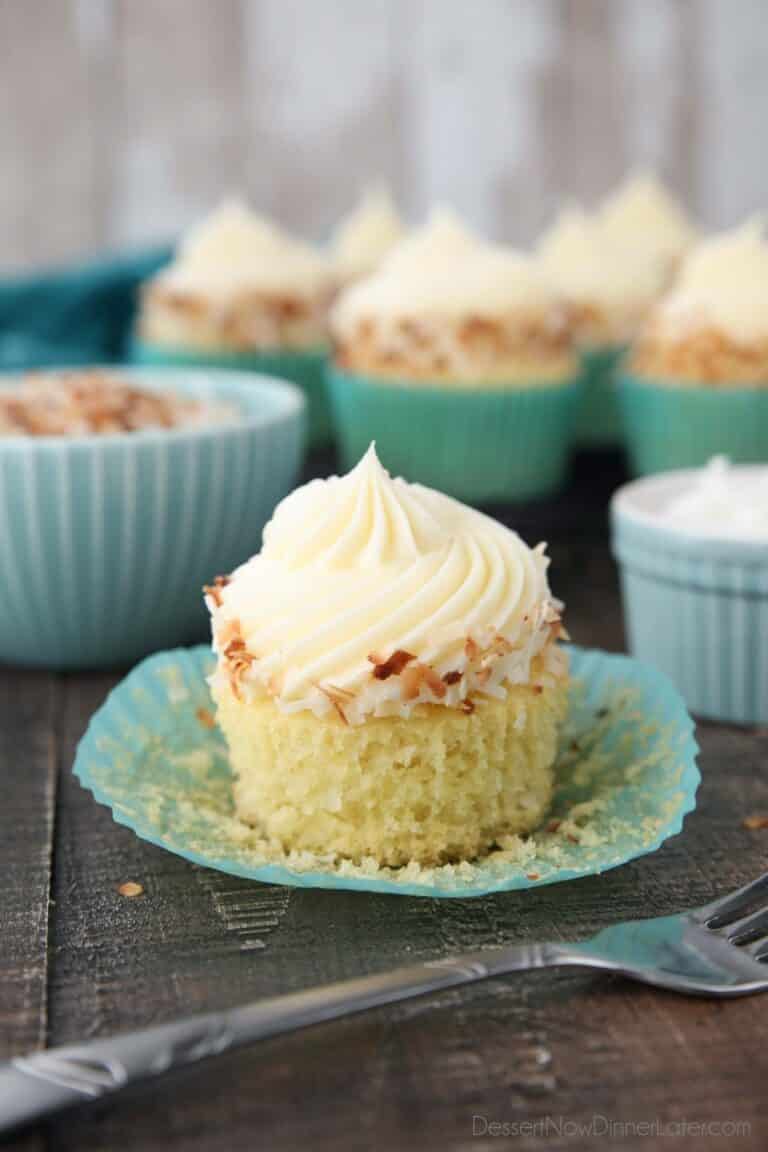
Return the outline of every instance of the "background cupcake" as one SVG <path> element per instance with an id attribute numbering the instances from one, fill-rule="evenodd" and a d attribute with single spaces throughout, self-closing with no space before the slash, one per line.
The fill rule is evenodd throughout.
<path id="1" fill-rule="evenodd" d="M 673 279 L 692 238 L 692 229 L 678 205 L 660 184 L 650 176 L 637 176 L 606 200 L 593 215 L 573 206 L 564 210 L 540 242 L 539 252 L 546 274 L 567 305 L 573 332 L 580 350 L 584 393 L 575 435 L 581 444 L 607 446 L 621 443 L 621 425 L 615 393 L 616 370 L 627 347 L 651 309 Z"/>
<path id="2" fill-rule="evenodd" d="M 377 186 L 367 191 L 354 211 L 339 224 L 332 238 L 330 253 L 335 281 L 341 288 L 374 272 L 388 254 L 405 235 L 405 228 L 390 194 L 385 188 Z"/>
<path id="3" fill-rule="evenodd" d="M 621 385 L 621 401 L 634 471 L 646 473 L 670 468 L 700 466 L 714 453 L 726 453 L 735 463 L 768 461 L 768 248 L 763 221 L 753 220 L 732 232 L 716 236 L 700 244 L 685 262 L 676 287 L 656 308 L 638 342 Z"/>
<path id="4" fill-rule="evenodd" d="M 331 316 L 334 356 L 330 374 L 331 396 L 344 463 L 351 467 L 374 438 L 388 468 L 468 499 L 486 500 L 523 498 L 548 493 L 561 484 L 566 466 L 576 397 L 575 368 L 563 311 L 530 257 L 487 244 L 472 234 L 452 215 L 442 210 L 419 232 L 402 241 L 376 273 L 343 293 Z"/>
<path id="5" fill-rule="evenodd" d="M 329 263 L 321 254 L 250 211 L 245 205 L 235 201 L 226 203 L 183 240 L 172 263 L 146 285 L 142 295 L 136 356 L 141 363 L 198 364 L 261 371 L 292 380 L 304 390 L 308 401 L 310 442 L 326 440 L 330 430 L 323 375 L 327 331 L 326 318 L 333 288 Z"/>

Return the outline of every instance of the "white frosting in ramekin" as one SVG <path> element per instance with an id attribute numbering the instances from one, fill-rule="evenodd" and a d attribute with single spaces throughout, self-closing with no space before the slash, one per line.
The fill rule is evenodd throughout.
<path id="1" fill-rule="evenodd" d="M 560 633 L 560 606 L 549 593 L 544 545 L 531 549 L 515 533 L 494 520 L 434 490 L 389 477 L 372 447 L 349 475 L 313 481 L 295 491 L 279 505 L 264 532 L 263 550 L 234 572 L 228 582 L 207 595 L 219 664 L 214 679 L 230 675 L 226 643 L 236 629 L 241 690 L 270 695 L 284 712 L 308 709 L 321 716 L 341 704 L 346 722 L 356 724 L 369 716 L 408 715 L 415 705 L 426 702 L 458 707 L 474 693 L 503 697 L 505 683 L 531 684 L 533 659 L 546 651 L 545 665 L 555 676 L 564 670 L 552 640 Z M 429 673 L 403 696 L 404 677 L 397 674 L 378 677 L 375 670 L 397 653 L 408 653 L 411 668 Z"/>
<path id="2" fill-rule="evenodd" d="M 768 466 L 732 467 L 724 456 L 712 458 L 707 467 L 694 475 L 689 486 L 675 496 L 661 511 L 661 517 L 666 524 L 680 528 L 687 534 L 706 537 L 731 538 L 742 541 L 768 541 Z"/>

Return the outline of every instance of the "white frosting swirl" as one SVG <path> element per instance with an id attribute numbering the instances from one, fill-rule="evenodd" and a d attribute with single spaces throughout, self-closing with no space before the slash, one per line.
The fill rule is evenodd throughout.
<path id="1" fill-rule="evenodd" d="M 538 250 L 543 270 L 553 287 L 568 301 L 601 309 L 625 326 L 627 336 L 647 309 L 663 290 L 668 272 L 662 261 L 649 258 L 639 245 L 628 245 L 607 233 L 598 217 L 591 216 L 579 208 L 572 206 L 563 211 L 542 238 Z"/>
<path id="2" fill-rule="evenodd" d="M 561 670 L 551 642 L 559 627 L 558 607 L 549 592 L 543 546 L 531 550 L 516 534 L 494 520 L 436 491 L 389 477 L 372 446 L 356 468 L 345 477 L 316 480 L 295 491 L 279 505 L 265 531 L 262 551 L 234 572 L 229 583 L 207 601 L 213 615 L 214 645 L 220 656 L 217 677 L 228 675 L 225 646 L 234 621 L 246 650 L 245 690 L 272 695 L 282 710 L 310 709 L 321 716 L 341 702 L 346 722 L 359 723 L 369 715 L 408 714 L 419 701 L 458 707 L 474 692 L 503 696 L 505 683 L 530 683 L 534 658 L 547 649 L 550 672 Z M 377 678 L 376 667 L 398 652 L 408 653 L 413 674 L 410 694 L 405 699 L 400 674 Z M 418 672 L 428 673 L 420 684 Z"/>
<path id="3" fill-rule="evenodd" d="M 556 307 L 557 301 L 533 260 L 519 252 L 485 243 L 465 227 L 452 212 L 438 209 L 424 228 L 406 237 L 388 256 L 375 274 L 361 281 L 343 294 L 331 317 L 335 328 L 340 334 L 368 318 L 436 317 L 452 319 L 469 315 L 485 317 L 503 317 L 518 311 L 547 315 Z"/>
<path id="4" fill-rule="evenodd" d="M 344 281 L 351 281 L 373 272 L 383 259 L 400 240 L 404 233 L 404 227 L 390 194 L 384 188 L 374 187 L 367 192 L 354 212 L 339 224 L 332 241 L 331 256 L 338 276 Z"/>
<path id="5" fill-rule="evenodd" d="M 320 252 L 290 236 L 274 224 L 258 216 L 237 199 L 225 202 L 213 213 L 189 232 L 182 242 L 173 263 L 160 274 L 159 281 L 166 287 L 178 290 L 227 296 L 250 289 L 272 293 L 312 295 L 326 288 L 329 276 L 329 265 Z"/>
<path id="6" fill-rule="evenodd" d="M 650 258 L 656 258 L 673 267 L 685 253 L 694 238 L 694 232 L 679 204 L 651 173 L 639 173 L 632 177 L 605 201 L 598 215 L 604 236 L 610 241 L 643 251 Z"/>
<path id="7" fill-rule="evenodd" d="M 698 246 L 685 261 L 677 287 L 661 305 L 656 319 L 662 331 L 682 333 L 704 327 L 716 327 L 738 342 L 748 345 L 768 339 L 768 245 L 766 241 L 764 220 L 757 218 L 748 221 L 737 229 L 711 238 Z"/>

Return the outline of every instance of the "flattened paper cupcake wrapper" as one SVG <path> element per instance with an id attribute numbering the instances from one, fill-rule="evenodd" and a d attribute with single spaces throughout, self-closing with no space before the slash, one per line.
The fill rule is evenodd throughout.
<path id="1" fill-rule="evenodd" d="M 258 373 L 290 381 L 300 387 L 304 394 L 308 408 L 308 443 L 311 448 L 329 442 L 332 433 L 325 379 L 325 351 L 303 351 L 284 350 L 240 352 L 210 352 L 194 349 L 167 348 L 137 341 L 132 345 L 131 358 L 134 363 L 148 366 L 205 367 Z"/>
<path id="2" fill-rule="evenodd" d="M 573 427 L 580 390 L 578 382 L 498 389 L 440 387 L 372 379 L 342 372 L 329 364 L 328 379 L 337 435 L 344 467 L 352 468 L 375 439 L 380 459 L 390 472 L 470 501 L 483 502 L 529 499 L 551 494 L 562 486 L 568 465 Z"/>
<path id="3" fill-rule="evenodd" d="M 586 447 L 617 447 L 623 443 L 623 433 L 617 393 L 617 373 L 626 349 L 625 345 L 610 345 L 602 347 L 584 347 L 580 354 L 581 381 L 583 390 L 576 421 L 575 437 L 577 444 Z"/>
<path id="4" fill-rule="evenodd" d="M 226 748 L 218 729 L 210 726 L 212 705 L 205 679 L 214 662 L 207 647 L 165 652 L 142 663 L 115 689 L 92 720 L 77 752 L 74 772 L 100 803 L 110 806 L 114 818 L 145 839 L 198 864 L 259 881 L 293 886 L 351 889 L 414 896 L 467 897 L 552 883 L 601 872 L 657 849 L 669 837 L 680 832 L 684 816 L 694 808 L 699 776 L 692 722 L 679 696 L 662 674 L 629 658 L 571 648 L 572 683 L 569 719 L 562 734 L 553 807 L 544 828 L 527 838 L 514 837 L 481 860 L 425 870 L 411 864 L 397 870 L 355 865 L 337 858 L 284 853 L 234 817 Z"/>
<path id="5" fill-rule="evenodd" d="M 642 475 L 678 468 L 702 467 L 713 455 L 726 454 L 734 464 L 768 461 L 768 387 L 744 388 L 691 386 L 675 384 L 661 384 L 626 376 L 619 382 L 619 401 L 633 474 Z"/>
<path id="6" fill-rule="evenodd" d="M 660 668 L 675 683 L 693 712 L 711 719 L 740 724 L 768 724 L 768 546 L 727 541 L 687 540 L 678 534 L 622 516 L 613 509 L 613 548 L 620 565 L 624 610 L 630 649 L 635 656 Z"/>

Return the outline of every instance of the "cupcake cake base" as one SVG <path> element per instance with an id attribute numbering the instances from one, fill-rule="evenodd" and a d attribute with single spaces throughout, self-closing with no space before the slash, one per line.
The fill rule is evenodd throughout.
<path id="1" fill-rule="evenodd" d="M 503 836 L 530 832 L 540 824 L 551 800 L 558 731 L 567 709 L 567 684 L 561 683 L 544 687 L 510 686 L 504 699 L 477 699 L 469 712 L 422 704 L 406 719 L 388 716 L 351 727 L 339 717 L 319 719 L 309 712 L 282 714 L 269 699 L 242 702 L 225 685 L 217 691 L 218 723 L 227 740 L 233 773 L 236 811 L 242 820 L 261 829 L 270 841 L 308 852 L 332 852 L 356 862 L 372 857 L 379 865 L 395 867 L 414 862 L 431 865 L 476 858 Z M 280 769 L 290 763 L 290 774 Z"/>

